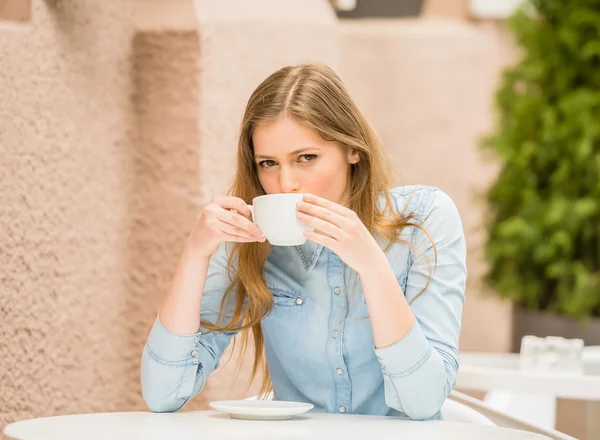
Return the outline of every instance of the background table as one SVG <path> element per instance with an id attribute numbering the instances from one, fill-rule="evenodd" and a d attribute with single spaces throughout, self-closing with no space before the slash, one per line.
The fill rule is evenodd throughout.
<path id="1" fill-rule="evenodd" d="M 528 432 L 496 427 L 444 421 L 418 422 L 388 417 L 313 413 L 307 413 L 286 421 L 251 421 L 230 419 L 228 415 L 212 411 L 184 411 L 162 414 L 147 412 L 109 413 L 62 416 L 35 419 L 17 422 L 7 426 L 3 434 L 10 440 L 49 440 L 90 439 L 133 440 L 172 439 L 183 440 L 214 439 L 307 439 L 311 440 L 357 438 L 385 440 L 409 439 L 414 440 L 520 440 L 547 440 L 545 436 Z"/>
<path id="2" fill-rule="evenodd" d="M 600 432 L 600 363 L 590 357 L 584 357 L 584 374 L 579 375 L 564 373 L 533 371 L 520 371 L 519 354 L 513 353 L 461 353 L 460 358 L 460 366 L 457 376 L 456 388 L 460 389 L 481 391 L 504 390 L 522 394 L 544 395 L 560 398 L 576 399 L 586 401 L 586 432 L 587 438 L 599 438 Z"/>

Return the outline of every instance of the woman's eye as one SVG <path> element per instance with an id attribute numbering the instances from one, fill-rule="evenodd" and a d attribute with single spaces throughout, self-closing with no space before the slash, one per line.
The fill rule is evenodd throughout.
<path id="1" fill-rule="evenodd" d="M 300 162 L 309 162 L 317 158 L 317 155 L 313 154 L 306 154 L 299 157 L 302 158 L 304 158 L 307 159 Z"/>
<path id="2" fill-rule="evenodd" d="M 260 167 L 267 168 L 274 166 L 275 162 L 276 161 L 270 160 L 264 160 L 266 161 L 261 161 L 259 164 Z"/>

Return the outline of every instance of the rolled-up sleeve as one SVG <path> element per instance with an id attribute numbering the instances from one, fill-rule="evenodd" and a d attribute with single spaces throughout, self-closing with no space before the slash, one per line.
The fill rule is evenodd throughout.
<path id="1" fill-rule="evenodd" d="M 209 333 L 201 326 L 195 334 L 185 335 L 175 334 L 165 328 L 157 315 L 143 351 L 141 362 L 141 383 L 143 396 L 150 410 L 156 412 L 170 412 L 178 410 L 191 398 L 202 390 L 208 377 L 219 365 L 219 359 L 229 344 L 234 332 L 215 332 Z M 201 321 L 216 323 L 224 293 L 231 278 L 227 274 L 227 252 L 224 244 L 211 258 L 201 306 Z M 230 316 L 233 299 L 233 294 L 223 310 Z"/>
<path id="2" fill-rule="evenodd" d="M 391 407 L 405 413 L 413 419 L 422 420 L 435 416 L 454 387 L 459 364 L 458 345 L 465 294 L 467 272 L 466 267 L 466 247 L 463 228 L 457 208 L 448 195 L 436 188 L 423 205 L 423 212 L 416 212 L 426 233 L 414 227 L 411 240 L 413 247 L 410 253 L 408 274 L 405 295 L 416 318 L 416 323 L 405 337 L 391 346 L 374 350 L 383 371 L 386 403 Z M 435 245 L 435 251 L 429 239 L 427 233 Z M 416 298 L 426 285 L 426 290 Z"/>

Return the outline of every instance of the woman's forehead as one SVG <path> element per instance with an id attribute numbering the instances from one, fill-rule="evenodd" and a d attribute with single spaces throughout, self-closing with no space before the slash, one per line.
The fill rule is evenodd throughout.
<path id="1" fill-rule="evenodd" d="M 253 143 L 255 156 L 272 156 L 276 155 L 281 156 L 300 154 L 299 150 L 314 149 L 322 149 L 332 147 L 334 143 L 325 140 L 314 130 L 289 117 L 281 117 L 274 121 L 257 125 L 253 133 Z"/>

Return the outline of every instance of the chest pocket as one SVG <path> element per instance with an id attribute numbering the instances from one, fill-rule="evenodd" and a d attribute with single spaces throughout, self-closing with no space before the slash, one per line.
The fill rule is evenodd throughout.
<path id="1" fill-rule="evenodd" d="M 269 290 L 270 290 L 273 296 L 274 303 L 274 307 L 280 306 L 287 307 L 296 307 L 304 305 L 305 299 L 303 296 L 287 291 L 275 288 L 269 286 Z"/>
<path id="2" fill-rule="evenodd" d="M 273 296 L 273 306 L 270 312 L 263 318 L 263 329 L 273 336 L 276 332 L 280 336 L 294 328 L 296 328 L 304 322 L 306 318 L 306 298 L 302 295 L 286 290 L 279 289 L 268 286 Z"/>

